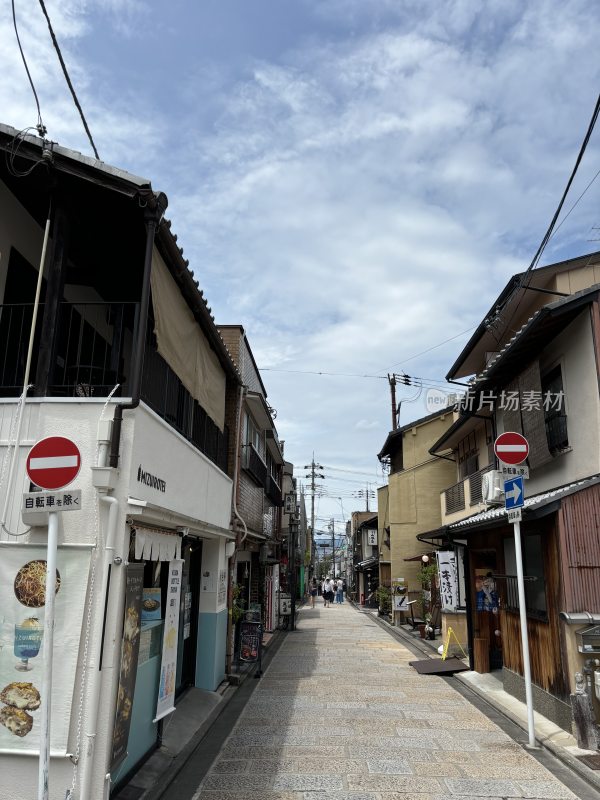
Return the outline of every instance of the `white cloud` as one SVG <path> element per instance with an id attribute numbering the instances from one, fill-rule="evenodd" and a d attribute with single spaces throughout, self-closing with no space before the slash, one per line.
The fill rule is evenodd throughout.
<path id="1" fill-rule="evenodd" d="M 259 364 L 279 369 L 381 375 L 383 380 L 269 371 L 263 375 L 289 459 L 307 464 L 313 451 L 319 460 L 378 471 L 376 456 L 392 423 L 386 373 L 407 359 L 477 324 L 509 276 L 527 266 L 560 197 L 595 102 L 600 70 L 594 58 L 600 27 L 594 2 L 579 0 L 489 3 L 467 0 L 430 4 L 414 0 L 306 0 L 301 6 L 314 14 L 311 31 L 278 57 L 254 44 L 225 63 L 178 45 L 184 34 L 206 22 L 188 8 L 185 19 L 167 7 L 148 14 L 139 2 L 65 0 L 49 9 L 102 158 L 149 178 L 170 197 L 169 217 L 219 322 L 242 322 Z M 19 4 L 20 30 L 51 136 L 67 146 L 90 151 L 51 47 L 43 18 L 35 6 Z M 4 121 L 19 127 L 35 122 L 35 109 L 16 46 L 0 51 L 0 102 Z M 598 186 L 592 188 L 549 246 L 548 259 L 595 248 L 587 240 L 597 219 Z M 441 379 L 466 340 L 466 335 L 405 364 L 410 374 Z M 85 53 L 94 36 L 115 34 L 139 43 L 145 58 L 138 63 L 111 62 L 110 42 L 96 48 L 93 62 Z M 575 199 L 600 166 L 596 136 L 572 195 Z M 414 390 L 398 389 L 403 423 L 426 413 L 423 397 L 407 402 Z M 138 80 L 149 58 L 167 79 L 168 92 Z M 0 12 L 0 35 L 5 42 L 14 40 L 7 8 Z"/>

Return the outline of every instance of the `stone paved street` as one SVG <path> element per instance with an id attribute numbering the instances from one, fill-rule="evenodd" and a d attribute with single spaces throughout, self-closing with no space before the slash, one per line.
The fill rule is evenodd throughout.
<path id="1" fill-rule="evenodd" d="M 347 603 L 325 609 L 320 601 L 316 609 L 302 608 L 297 631 L 287 635 L 194 798 L 200 800 L 360 800 L 468 800 L 472 798 L 539 798 L 545 800 L 566 800 L 577 797 L 532 756 L 438 676 L 421 676 L 407 663 L 417 658 L 366 615 Z"/>

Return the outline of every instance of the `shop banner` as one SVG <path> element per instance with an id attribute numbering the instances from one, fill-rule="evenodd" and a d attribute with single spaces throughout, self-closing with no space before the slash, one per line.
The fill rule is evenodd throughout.
<path id="1" fill-rule="evenodd" d="M 408 612 L 408 602 L 407 587 L 404 578 L 399 578 L 395 579 L 392 579 L 392 584 L 391 588 L 392 594 L 394 611 Z"/>
<path id="2" fill-rule="evenodd" d="M 112 748 L 110 772 L 126 757 L 135 688 L 140 640 L 140 632 L 143 592 L 144 564 L 129 564 L 126 569 L 125 605 L 119 682 Z"/>
<path id="3" fill-rule="evenodd" d="M 44 627 L 47 548 L 39 545 L 0 543 L 0 753 L 7 751 L 38 754 L 40 742 L 40 715 L 44 650 Z M 53 754 L 66 755 L 79 646 L 81 637 L 91 551 L 88 547 L 60 546 L 58 550 L 55 589 L 55 635 L 54 640 L 50 746 Z"/>
<path id="4" fill-rule="evenodd" d="M 456 555 L 454 551 L 437 551 L 436 554 L 438 564 L 440 597 L 442 611 L 455 611 L 458 605 L 458 575 L 457 570 Z"/>
<path id="5" fill-rule="evenodd" d="M 241 661 L 250 662 L 255 662 L 259 660 L 260 649 L 262 638 L 262 624 L 259 622 L 245 620 L 240 623 L 240 650 L 239 657 Z"/>
<path id="6" fill-rule="evenodd" d="M 153 721 L 156 722 L 175 710 L 174 704 L 177 664 L 177 651 L 181 586 L 184 560 L 177 559 L 169 562 L 169 573 L 167 587 L 161 667 L 156 715 Z"/>

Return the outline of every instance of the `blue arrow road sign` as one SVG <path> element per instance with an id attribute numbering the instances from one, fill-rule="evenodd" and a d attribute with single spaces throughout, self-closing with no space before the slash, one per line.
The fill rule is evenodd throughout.
<path id="1" fill-rule="evenodd" d="M 524 503 L 524 480 L 522 476 L 518 476 L 504 482 L 505 504 L 505 509 L 509 510 L 523 507 Z"/>

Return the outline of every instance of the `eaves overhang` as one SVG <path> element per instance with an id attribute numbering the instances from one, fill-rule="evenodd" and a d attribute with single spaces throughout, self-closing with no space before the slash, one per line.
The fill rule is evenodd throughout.
<path id="1" fill-rule="evenodd" d="M 482 415 L 469 412 L 464 412 L 435 443 L 429 450 L 430 455 L 436 455 L 455 448 L 462 439 L 482 424 L 487 419 L 491 419 L 491 415 Z"/>
<path id="2" fill-rule="evenodd" d="M 522 511 L 523 521 L 539 519 L 557 511 L 560 507 L 562 499 L 600 483 L 600 475 L 594 475 L 564 486 L 546 491 L 525 499 Z M 446 526 L 446 533 L 450 540 L 457 536 L 464 536 L 472 532 L 476 532 L 509 524 L 506 509 L 502 506 L 498 506 L 471 516 Z"/>
<path id="3" fill-rule="evenodd" d="M 479 392 L 491 388 L 505 385 L 518 374 L 558 335 L 580 314 L 583 308 L 597 299 L 600 292 L 600 283 L 544 306 L 528 319 L 498 354 L 472 382 L 471 391 Z"/>
<path id="4" fill-rule="evenodd" d="M 135 208 L 141 219 L 145 207 L 153 207 L 161 193 L 154 191 L 149 180 L 108 164 L 100 160 L 32 135 L 26 134 L 0 122 L 0 149 L 5 151 L 8 157 L 12 142 L 19 141 L 18 156 L 33 164 L 38 163 L 34 178 L 39 170 L 54 170 L 133 199 L 138 198 Z M 209 307 L 189 267 L 189 261 L 183 257 L 183 249 L 177 246 L 177 235 L 171 232 L 171 222 L 163 218 L 156 233 L 155 243 L 191 311 L 216 354 L 223 369 L 236 383 L 241 384 L 241 379 L 233 361 L 217 329 Z M 44 158 L 44 152 L 49 154 L 49 159 Z"/>
<path id="5" fill-rule="evenodd" d="M 378 455 L 379 460 L 389 455 L 401 446 L 403 434 L 417 427 L 424 425 L 437 418 L 454 413 L 454 408 L 449 406 L 434 412 L 404 425 L 394 430 L 389 432 L 382 448 Z"/>
<path id="6" fill-rule="evenodd" d="M 355 571 L 364 571 L 378 564 L 379 563 L 379 559 L 376 555 L 362 561 L 358 563 L 354 566 Z"/>
<path id="7" fill-rule="evenodd" d="M 266 445 L 277 464 L 284 465 L 284 460 L 274 423 L 268 406 L 264 397 L 261 393 L 248 391 L 245 396 L 247 405 L 251 413 L 253 418 L 261 430 L 265 432 L 266 440 Z"/>
<path id="8" fill-rule="evenodd" d="M 450 381 L 473 374 L 477 370 L 473 361 L 473 353 L 477 348 L 481 352 L 490 352 L 498 349 L 494 329 L 489 322 L 500 312 L 507 317 L 516 310 L 531 290 L 548 291 L 549 283 L 555 275 L 584 266 L 590 266 L 600 264 L 600 252 L 596 251 L 535 269 L 529 274 L 525 271 L 512 276 L 472 335 L 447 374 L 446 379 Z M 523 284 L 527 276 L 527 287 Z"/>

